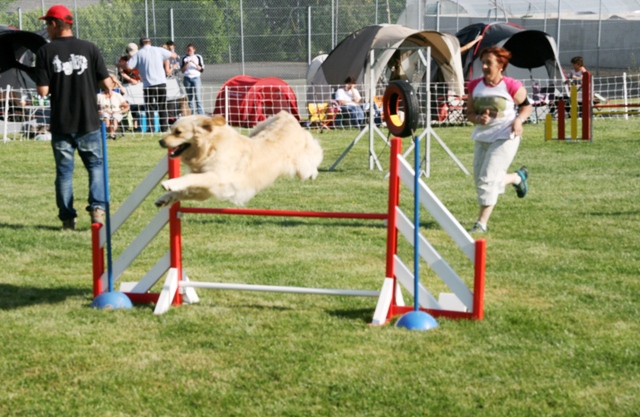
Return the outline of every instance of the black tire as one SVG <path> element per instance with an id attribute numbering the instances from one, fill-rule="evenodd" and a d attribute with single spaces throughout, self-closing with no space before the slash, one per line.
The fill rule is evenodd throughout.
<path id="1" fill-rule="evenodd" d="M 389 130 L 393 135 L 403 137 L 411 136 L 417 128 L 419 119 L 419 103 L 416 95 L 411 85 L 408 81 L 401 80 L 391 81 L 385 90 L 383 98 L 383 108 L 384 120 Z M 399 111 L 404 112 L 404 119 L 400 116 Z"/>

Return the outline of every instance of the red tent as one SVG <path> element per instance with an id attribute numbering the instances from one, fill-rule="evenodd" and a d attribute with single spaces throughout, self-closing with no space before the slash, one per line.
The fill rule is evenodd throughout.
<path id="1" fill-rule="evenodd" d="M 290 86 L 284 81 L 276 77 L 258 78 L 240 75 L 230 79 L 222 86 L 217 95 L 213 114 L 224 115 L 229 125 L 240 127 L 251 127 L 282 110 L 287 111 L 300 120 L 296 96 Z"/>

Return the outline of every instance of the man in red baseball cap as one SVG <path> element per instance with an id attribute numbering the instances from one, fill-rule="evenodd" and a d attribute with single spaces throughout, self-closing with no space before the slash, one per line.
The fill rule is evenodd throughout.
<path id="1" fill-rule="evenodd" d="M 53 5 L 48 11 L 46 15 L 39 18 L 39 20 L 44 20 L 48 18 L 53 19 L 59 19 L 69 24 L 73 24 L 73 17 L 71 13 L 68 8 L 63 5 Z"/>
<path id="2" fill-rule="evenodd" d="M 38 93 L 43 96 L 51 95 L 50 124 L 51 140 L 56 168 L 55 188 L 58 217 L 62 222 L 63 229 L 75 229 L 77 213 L 74 207 L 73 188 L 74 155 L 77 150 L 89 175 L 89 205 L 85 208 L 90 214 L 92 222 L 103 223 L 106 208 L 101 131 L 101 123 L 97 109 L 97 91 L 100 86 L 111 91 L 113 84 L 98 47 L 92 43 L 75 37 L 72 30 L 73 17 L 70 11 L 64 5 L 53 5 L 41 19 L 45 20 L 50 42 L 42 46 L 36 53 L 35 79 Z"/>

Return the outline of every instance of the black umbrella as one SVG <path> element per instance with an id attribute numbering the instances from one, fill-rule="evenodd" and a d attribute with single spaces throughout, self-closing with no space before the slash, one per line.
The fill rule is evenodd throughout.
<path id="1" fill-rule="evenodd" d="M 15 67 L 23 69 L 24 65 L 22 61 L 25 52 L 30 51 L 35 53 L 42 45 L 46 44 L 46 39 L 37 33 L 17 30 L 7 30 L 0 33 L 0 73 Z"/>

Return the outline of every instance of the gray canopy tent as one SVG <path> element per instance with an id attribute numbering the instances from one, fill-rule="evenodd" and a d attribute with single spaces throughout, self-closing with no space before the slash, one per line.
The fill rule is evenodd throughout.
<path id="1" fill-rule="evenodd" d="M 364 86 L 363 91 L 365 100 L 370 101 L 371 76 L 375 85 L 385 86 L 388 81 L 397 79 L 413 81 L 424 77 L 425 65 L 419 65 L 421 50 L 431 46 L 431 58 L 438 65 L 440 79 L 435 81 L 445 81 L 450 83 L 456 94 L 463 94 L 464 87 L 459 42 L 455 36 L 434 31 L 421 31 L 398 25 L 389 25 L 385 24 L 365 27 L 351 34 L 335 47 L 313 74 L 307 74 L 310 81 L 309 99 L 318 102 L 330 100 L 333 89 L 342 84 L 348 76 L 353 76 L 357 83 Z M 371 53 L 373 49 L 376 61 L 371 63 Z"/>

